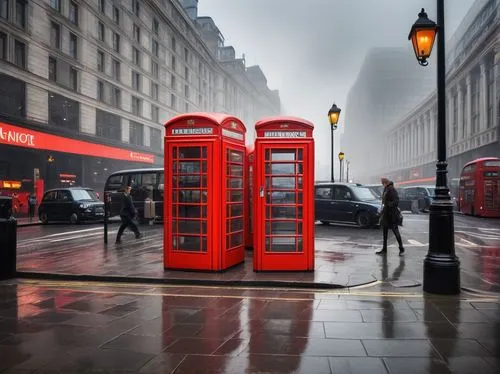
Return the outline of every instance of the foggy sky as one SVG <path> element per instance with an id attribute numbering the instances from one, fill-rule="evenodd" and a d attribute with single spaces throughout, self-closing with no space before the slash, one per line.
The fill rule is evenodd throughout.
<path id="1" fill-rule="evenodd" d="M 315 123 L 316 159 L 327 166 L 330 162 L 330 131 L 326 113 L 334 101 L 343 110 L 349 89 L 353 85 L 365 56 L 371 47 L 411 47 L 407 38 L 410 29 L 423 6 L 431 19 L 436 21 L 436 0 L 236 0 L 199 0 L 198 16 L 211 16 L 224 36 L 226 46 L 233 45 L 239 58 L 244 53 L 247 66 L 259 64 L 267 77 L 269 89 L 279 89 L 283 114 L 302 117 Z M 446 39 L 450 38 L 475 0 L 445 0 L 445 15 Z M 341 113 L 339 128 L 335 133 L 335 154 L 339 151 L 339 140 L 343 125 L 343 117 Z M 252 128 L 254 124 L 247 124 L 247 128 Z"/>

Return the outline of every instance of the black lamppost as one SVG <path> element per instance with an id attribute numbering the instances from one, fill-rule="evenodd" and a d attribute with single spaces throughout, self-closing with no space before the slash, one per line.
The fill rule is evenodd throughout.
<path id="1" fill-rule="evenodd" d="M 334 103 L 330 109 L 328 113 L 329 120 L 331 127 L 331 141 L 332 145 L 331 150 L 331 182 L 335 182 L 334 175 L 334 130 L 336 130 L 338 121 L 340 115 L 341 109 L 337 107 L 335 103 Z"/>
<path id="2" fill-rule="evenodd" d="M 445 36 L 444 13 L 444 0 L 437 0 L 437 25 L 432 21 L 428 19 L 424 9 L 418 14 L 419 18 L 412 27 L 409 36 L 412 42 L 418 62 L 425 67 L 428 63 L 426 59 L 430 56 L 436 33 L 438 34 L 437 79 L 437 110 L 438 114 L 437 131 L 437 153 L 435 198 L 430 205 L 429 230 L 429 249 L 424 262 L 423 287 L 425 292 L 440 294 L 458 294 L 460 290 L 460 264 L 458 258 L 455 254 L 454 239 L 454 223 L 453 208 L 447 184 L 446 133 L 445 61 Z"/>

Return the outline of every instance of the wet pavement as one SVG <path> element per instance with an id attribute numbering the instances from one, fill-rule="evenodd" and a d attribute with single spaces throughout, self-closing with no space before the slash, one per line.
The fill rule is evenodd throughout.
<path id="1" fill-rule="evenodd" d="M 110 225 L 109 244 L 104 245 L 102 228 L 98 225 L 54 226 L 25 227 L 18 230 L 18 268 L 19 272 L 75 275 L 93 275 L 103 277 L 132 277 L 138 281 L 155 280 L 168 283 L 181 282 L 185 283 L 202 281 L 214 284 L 319 287 L 352 287 L 362 285 L 377 285 L 380 281 L 394 288 L 411 287 L 421 289 L 423 262 L 428 246 L 428 215 L 405 215 L 405 226 L 401 229 L 407 251 L 405 256 L 400 259 L 394 238 L 390 235 L 388 257 L 375 256 L 374 252 L 381 247 L 381 231 L 376 229 L 362 229 L 351 227 L 316 225 L 315 272 L 285 272 L 255 273 L 252 266 L 252 252 L 248 250 L 245 263 L 220 273 L 163 270 L 162 246 L 163 234 L 160 225 L 142 227 L 144 238 L 136 241 L 130 232 L 123 239 L 123 244 L 118 246 L 113 243 L 118 225 Z M 500 220 L 487 220 L 473 217 L 455 216 L 456 252 L 461 262 L 461 282 L 465 289 L 483 292 L 500 292 Z"/>
<path id="2" fill-rule="evenodd" d="M 413 290 L 387 291 L 383 285 L 378 285 L 376 290 L 314 290 L 204 287 L 31 281 L 0 282 L 0 373 L 283 373 L 498 373 L 500 369 L 500 298 L 463 293 L 458 297 L 435 297 Z"/>

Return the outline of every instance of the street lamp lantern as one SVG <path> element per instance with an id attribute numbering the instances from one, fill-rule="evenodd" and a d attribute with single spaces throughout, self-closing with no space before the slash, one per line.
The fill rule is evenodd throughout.
<path id="1" fill-rule="evenodd" d="M 341 110 L 341 109 L 337 107 L 335 103 L 334 103 L 330 109 L 328 113 L 329 120 L 331 125 L 335 130 L 337 127 L 337 125 L 339 118 Z"/>
<path id="2" fill-rule="evenodd" d="M 338 156 L 339 160 L 340 161 L 342 162 L 344 160 L 345 156 L 346 155 L 342 152 L 339 152 Z"/>
<path id="3" fill-rule="evenodd" d="M 427 66 L 428 62 L 427 60 L 430 56 L 438 29 L 436 23 L 428 18 L 423 7 L 418 16 L 419 17 L 412 27 L 409 34 L 408 39 L 412 41 L 413 46 L 416 57 L 420 65 Z"/>

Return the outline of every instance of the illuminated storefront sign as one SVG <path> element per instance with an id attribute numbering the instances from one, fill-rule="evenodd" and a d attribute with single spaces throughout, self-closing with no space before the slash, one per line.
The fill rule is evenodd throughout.
<path id="1" fill-rule="evenodd" d="M 0 122 L 0 144 L 3 144 L 28 148 L 61 152 L 90 156 L 154 164 L 155 160 L 155 156 L 151 154 L 136 152 L 124 149 L 82 141 L 44 133 L 15 126 Z"/>

